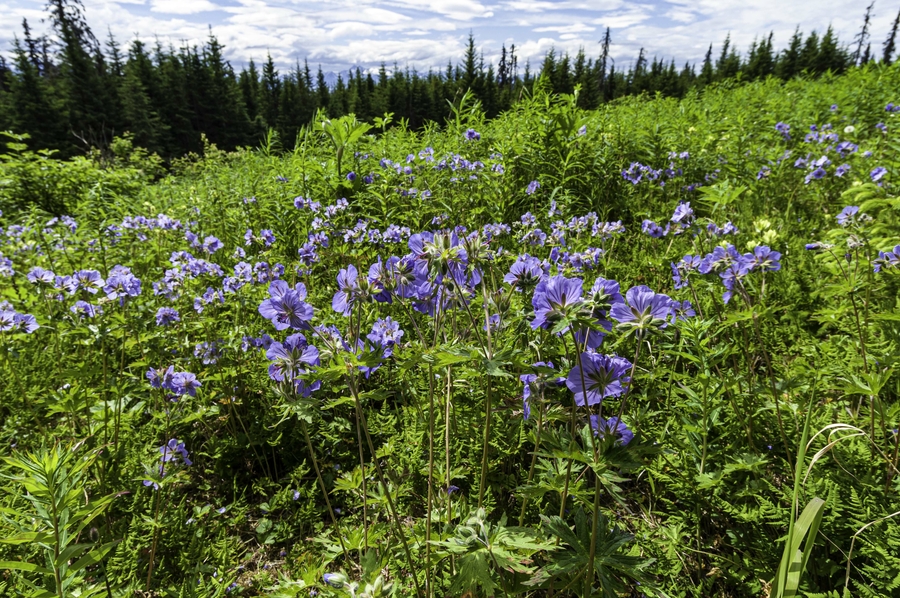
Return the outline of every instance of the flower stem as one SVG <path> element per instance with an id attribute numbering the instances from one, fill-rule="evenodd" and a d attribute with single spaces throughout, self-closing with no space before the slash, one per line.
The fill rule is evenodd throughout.
<path id="1" fill-rule="evenodd" d="M 302 430 L 312 464 L 321 490 L 325 499 L 326 503 L 335 533 L 341 546 L 342 551 L 347 562 L 350 563 L 351 561 L 342 537 L 329 497 L 326 487 L 316 460 L 315 455 L 308 431 L 307 425 L 305 420 L 300 420 Z"/>
<path id="2" fill-rule="evenodd" d="M 388 486 L 368 429 L 366 417 L 360 401 L 358 391 L 349 376 L 347 382 L 355 403 L 357 413 L 360 419 L 369 449 L 372 456 L 378 478 L 388 502 L 389 509 L 399 538 L 402 543 L 410 573 L 418 597 L 422 598 L 422 593 L 413 563 L 408 543 L 399 518 L 390 489 Z M 309 439 L 307 434 L 307 442 L 309 445 Z"/>

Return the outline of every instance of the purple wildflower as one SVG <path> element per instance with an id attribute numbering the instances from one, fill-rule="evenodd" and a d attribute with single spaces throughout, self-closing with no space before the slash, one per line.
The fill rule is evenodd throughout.
<path id="1" fill-rule="evenodd" d="M 258 310 L 261 315 L 272 322 L 276 329 L 280 331 L 288 328 L 301 329 L 309 328 L 308 322 L 312 319 L 314 310 L 312 306 L 304 301 L 306 297 L 306 287 L 301 283 L 297 283 L 293 289 L 285 282 L 281 280 L 276 280 L 269 285 L 270 298 L 263 301 L 259 306 Z"/>
<path id="2" fill-rule="evenodd" d="M 840 226 L 845 227 L 853 223 L 857 214 L 859 211 L 859 206 L 847 206 L 837 215 L 837 221 Z"/>
<path id="3" fill-rule="evenodd" d="M 672 301 L 667 295 L 654 293 L 649 287 L 641 285 L 630 288 L 625 294 L 625 302 L 614 304 L 610 310 L 610 316 L 622 325 L 642 329 L 657 326 L 664 328 L 672 311 Z"/>
<path id="4" fill-rule="evenodd" d="M 180 316 L 177 310 L 169 307 L 160 307 L 156 313 L 156 322 L 158 326 L 166 326 L 172 323 L 179 322 L 180 320 Z"/>
<path id="5" fill-rule="evenodd" d="M 542 327 L 546 328 L 567 316 L 583 304 L 582 297 L 582 286 L 583 282 L 580 278 L 569 279 L 561 275 L 557 275 L 543 280 L 537 285 L 532 301 L 535 317 L 531 324 L 533 330 Z"/>
<path id="6" fill-rule="evenodd" d="M 580 406 L 592 406 L 601 402 L 604 398 L 620 396 L 625 390 L 627 383 L 631 380 L 628 374 L 632 364 L 627 359 L 616 356 L 611 356 L 590 352 L 583 352 L 581 356 L 581 365 L 575 366 L 570 372 L 566 381 L 567 386 L 573 393 L 576 404 Z"/>
<path id="7" fill-rule="evenodd" d="M 634 434 L 623 421 L 622 423 L 616 416 L 606 419 L 602 418 L 596 415 L 590 415 L 591 426 L 595 433 L 602 439 L 609 437 L 614 439 L 615 444 L 623 446 L 628 445 L 634 437 Z"/>
<path id="8" fill-rule="evenodd" d="M 527 254 L 521 254 L 510 268 L 509 272 L 505 275 L 503 281 L 520 291 L 525 288 L 529 288 L 537 284 L 544 273 L 540 260 Z"/>
<path id="9" fill-rule="evenodd" d="M 332 301 L 333 310 L 345 316 L 349 316 L 353 305 L 359 298 L 360 294 L 360 289 L 358 279 L 358 270 L 351 264 L 344 269 L 341 269 L 337 277 L 337 281 L 339 290 L 335 294 Z"/>

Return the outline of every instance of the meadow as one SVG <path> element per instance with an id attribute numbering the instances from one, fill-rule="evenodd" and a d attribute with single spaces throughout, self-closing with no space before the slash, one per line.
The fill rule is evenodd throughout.
<path id="1" fill-rule="evenodd" d="M 716 84 L 680 99 L 641 96 L 583 111 L 574 95 L 553 95 L 540 78 L 528 97 L 490 121 L 468 94 L 456 102 L 448 122 L 415 130 L 387 115 L 370 122 L 320 116 L 287 152 L 274 134 L 262 147 L 223 152 L 212 144 L 167 166 L 124 136 L 103 152 L 62 161 L 8 133 L 0 160 L 0 434 L 4 447 L 0 501 L 0 596 L 97 596 L 525 596 L 868 597 L 900 594 L 900 375 L 896 372 L 900 345 L 900 203 L 893 180 L 900 168 L 900 67 L 870 64 L 837 77 Z"/>

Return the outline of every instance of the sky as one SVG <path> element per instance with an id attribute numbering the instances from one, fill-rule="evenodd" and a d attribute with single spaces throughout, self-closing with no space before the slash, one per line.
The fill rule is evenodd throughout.
<path id="1" fill-rule="evenodd" d="M 805 32 L 833 26 L 842 42 L 849 43 L 861 28 L 866 0 L 649 0 L 634 2 L 622 0 L 432 0 L 428 3 L 418 0 L 83 0 L 87 18 L 96 36 L 102 41 L 110 31 L 124 46 L 135 38 L 152 43 L 157 39 L 174 46 L 202 44 L 211 30 L 225 47 L 225 55 L 236 68 L 265 61 L 268 52 L 282 71 L 307 58 L 313 70 L 319 65 L 327 72 L 340 72 L 352 68 L 375 71 L 383 63 L 427 71 L 430 67 L 443 70 L 449 61 L 459 63 L 471 32 L 486 61 L 497 64 L 502 46 L 516 45 L 520 69 L 529 61 L 534 68 L 550 48 L 574 54 L 582 46 L 590 57 L 598 56 L 605 28 L 611 28 L 612 54 L 618 68 L 628 68 L 643 46 L 648 57 L 675 58 L 678 65 L 702 61 L 710 42 L 717 53 L 727 33 L 744 53 L 755 38 L 773 32 L 775 48 L 784 48 L 797 25 Z M 46 29 L 43 0 L 0 0 L 0 51 L 8 55 L 15 35 L 21 36 L 23 17 L 38 33 Z M 880 56 L 881 46 L 900 7 L 900 0 L 877 0 L 871 29 L 873 48 Z"/>

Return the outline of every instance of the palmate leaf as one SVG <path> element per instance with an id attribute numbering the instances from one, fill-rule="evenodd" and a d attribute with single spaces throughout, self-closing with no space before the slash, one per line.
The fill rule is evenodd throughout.
<path id="1" fill-rule="evenodd" d="M 452 595 L 460 595 L 480 588 L 487 596 L 493 595 L 496 588 L 502 587 L 510 572 L 525 574 L 532 573 L 531 556 L 538 551 L 552 551 L 556 547 L 551 543 L 540 540 L 530 531 L 523 528 L 507 527 L 505 516 L 497 523 L 487 522 L 484 510 L 479 509 L 457 527 L 453 536 L 447 540 L 431 542 L 444 557 L 454 555 L 458 569 L 451 585 Z"/>
<path id="2" fill-rule="evenodd" d="M 561 587 L 578 584 L 583 579 L 590 559 L 590 551 L 592 520 L 582 508 L 575 513 L 575 525 L 574 530 L 559 516 L 541 516 L 542 524 L 547 531 L 558 539 L 566 548 L 558 550 L 551 555 L 549 563 L 537 571 L 525 585 L 544 588 L 552 581 Z M 644 591 L 654 591 L 654 586 L 643 571 L 653 560 L 625 554 L 624 547 L 633 540 L 633 536 L 610 525 L 608 519 L 602 514 L 598 514 L 599 519 L 594 558 L 594 574 L 602 595 L 608 598 L 615 598 L 621 592 L 626 590 L 629 583 L 640 582 Z"/>
<path id="3" fill-rule="evenodd" d="M 484 591 L 485 595 L 491 596 L 499 585 L 492 579 L 489 555 L 486 550 L 480 550 L 457 558 L 459 570 L 451 586 L 451 592 L 455 595 L 460 595 L 474 588 L 479 587 Z"/>

